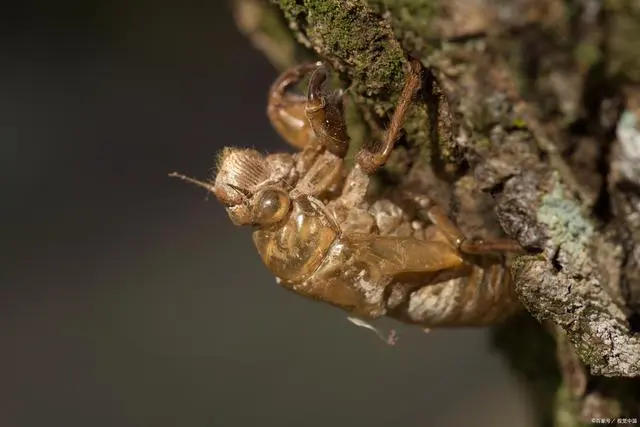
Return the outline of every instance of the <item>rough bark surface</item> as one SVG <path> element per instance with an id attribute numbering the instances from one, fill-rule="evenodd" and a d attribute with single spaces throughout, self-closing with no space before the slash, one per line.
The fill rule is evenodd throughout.
<path id="1" fill-rule="evenodd" d="M 537 323 L 515 319 L 496 329 L 496 342 L 528 384 L 539 405 L 542 424 L 577 425 L 594 417 L 640 416 L 640 348 L 640 54 L 640 0 L 278 0 L 234 0 L 234 13 L 239 26 L 279 69 L 317 57 L 331 65 L 351 94 L 353 111 L 348 118 L 352 129 L 368 129 L 352 139 L 359 144 L 365 135 L 379 138 L 403 85 L 407 53 L 421 60 L 426 69 L 420 98 L 411 109 L 404 136 L 384 172 L 385 186 L 409 176 L 434 189 L 433 174 L 452 189 L 445 203 L 468 233 L 504 232 L 532 252 L 515 259 L 511 267 L 519 298 Z M 473 204 L 479 214 L 465 216 L 462 207 Z M 456 194 L 475 192 L 473 203 Z"/>

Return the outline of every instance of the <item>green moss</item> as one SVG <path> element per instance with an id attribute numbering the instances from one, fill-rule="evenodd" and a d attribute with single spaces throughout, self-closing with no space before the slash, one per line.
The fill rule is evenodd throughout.
<path id="1" fill-rule="evenodd" d="M 525 120 L 521 118 L 514 118 L 511 124 L 513 128 L 518 129 L 527 129 L 527 124 Z"/>
<path id="2" fill-rule="evenodd" d="M 297 0 L 280 0 L 279 2 L 280 6 L 283 11 L 286 18 L 290 21 L 295 21 L 299 15 L 303 14 L 305 10 L 303 6 L 298 4 Z"/>
<path id="3" fill-rule="evenodd" d="M 485 137 L 478 139 L 476 145 L 479 148 L 489 148 L 491 145 L 491 141 L 489 138 Z"/>
<path id="4" fill-rule="evenodd" d="M 380 23 L 380 17 L 358 3 L 351 4 L 337 1 L 315 1 L 307 0 L 308 10 L 309 37 L 315 39 L 321 49 L 329 51 L 351 69 L 352 78 L 363 85 L 358 91 L 369 96 L 378 94 L 384 89 L 389 89 L 389 84 L 393 84 L 395 89 L 399 88 L 404 78 L 403 66 L 406 61 L 404 54 L 389 32 Z"/>
<path id="5" fill-rule="evenodd" d="M 439 13 L 435 2 L 431 0 L 368 0 L 369 4 L 375 12 L 381 14 L 387 12 L 391 13 L 396 34 L 401 40 L 405 40 L 415 48 L 421 47 L 423 39 L 432 35 L 434 39 L 437 38 L 432 22 L 434 17 Z M 416 37 L 416 35 L 420 35 L 422 40 L 412 43 L 412 39 Z M 403 32 L 398 32 L 400 28 Z"/>
<path id="6" fill-rule="evenodd" d="M 439 139 L 438 143 L 439 145 L 440 151 L 439 155 L 441 160 L 446 163 L 452 163 L 457 161 L 459 156 L 458 150 L 457 146 L 450 141 L 442 140 L 444 139 Z"/>
<path id="7" fill-rule="evenodd" d="M 405 77 L 404 66 L 406 63 L 406 58 L 404 53 L 396 43 L 391 44 L 388 40 L 381 43 L 381 50 L 376 58 L 376 66 L 372 71 L 372 78 L 381 81 L 403 83 Z M 361 71 L 366 72 L 366 68 Z"/>
<path id="8" fill-rule="evenodd" d="M 311 27 L 310 30 L 321 36 L 326 47 L 341 52 L 351 52 L 365 49 L 370 40 L 375 33 L 375 29 L 369 28 L 357 28 L 364 31 L 357 33 L 359 37 L 354 37 L 350 30 L 355 23 L 354 15 L 359 14 L 361 8 L 355 7 L 352 9 L 343 8 L 333 2 L 318 1 L 305 2 L 308 6 L 308 20 Z"/>
<path id="9" fill-rule="evenodd" d="M 330 60 L 335 67 L 342 71 L 346 71 L 354 84 L 352 89 L 365 97 L 376 98 L 376 102 L 389 99 L 400 90 L 404 81 L 405 54 L 388 26 L 379 15 L 375 13 L 365 4 L 359 1 L 331 0 L 280 0 L 280 5 L 288 20 L 295 22 L 302 29 L 316 51 L 322 56 Z M 385 111 L 391 106 L 385 105 Z"/>
<path id="10" fill-rule="evenodd" d="M 592 43 L 581 43 L 575 48 L 574 55 L 576 59 L 582 66 L 586 68 L 590 68 L 600 60 L 602 56 L 602 53 L 598 46 Z"/>

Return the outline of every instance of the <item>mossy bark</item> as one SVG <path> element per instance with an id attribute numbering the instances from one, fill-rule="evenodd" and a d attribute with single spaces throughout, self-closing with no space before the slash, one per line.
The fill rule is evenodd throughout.
<path id="1" fill-rule="evenodd" d="M 516 258 L 510 269 L 521 301 L 530 314 L 526 329 L 518 319 L 496 328 L 496 342 L 536 396 L 541 424 L 576 425 L 597 418 L 640 415 L 640 325 L 640 137 L 640 3 L 632 0 L 278 0 L 234 0 L 235 16 L 241 28 L 279 69 L 313 58 L 325 60 L 339 75 L 351 95 L 356 112 L 349 115 L 350 127 L 365 126 L 374 139 L 384 129 L 404 82 L 408 53 L 425 65 L 423 88 L 408 117 L 404 136 L 386 168 L 386 186 L 409 176 L 424 180 L 425 187 L 435 187 L 433 175 L 453 189 L 443 200 L 452 211 L 467 202 L 454 200 L 463 184 L 477 192 L 483 222 L 458 215 L 462 228 L 472 233 L 491 226 L 519 241 L 533 254 Z M 352 139 L 359 144 L 365 131 Z"/>

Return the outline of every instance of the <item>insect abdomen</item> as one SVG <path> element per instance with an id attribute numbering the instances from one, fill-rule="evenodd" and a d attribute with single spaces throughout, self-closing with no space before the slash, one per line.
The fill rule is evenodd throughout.
<path id="1" fill-rule="evenodd" d="M 510 275 L 503 263 L 497 262 L 488 262 L 469 266 L 468 274 L 441 281 L 436 281 L 411 288 L 404 284 L 393 284 L 388 304 L 393 308 L 389 310 L 389 315 L 408 323 L 419 324 L 426 327 L 461 326 L 479 326 L 495 324 L 519 310 L 521 306 L 514 292 Z"/>

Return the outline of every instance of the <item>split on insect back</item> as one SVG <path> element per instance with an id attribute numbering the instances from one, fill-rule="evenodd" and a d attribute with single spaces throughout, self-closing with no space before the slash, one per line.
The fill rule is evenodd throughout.
<path id="1" fill-rule="evenodd" d="M 406 113 L 421 85 L 423 68 L 417 60 L 411 59 L 406 71 L 406 82 L 382 143 L 365 145 L 356 156 L 356 163 L 349 171 L 344 161 L 350 143 L 343 114 L 342 94 L 326 90 L 328 67 L 320 63 L 299 65 L 283 73 L 270 88 L 267 113 L 274 127 L 287 142 L 301 150 L 295 154 L 281 153 L 264 155 L 253 149 L 225 148 L 220 157 L 214 182 L 203 182 L 175 173 L 169 175 L 201 186 L 216 196 L 236 226 L 253 226 L 253 240 L 261 259 L 282 286 L 300 295 L 334 305 L 349 312 L 351 323 L 373 330 L 382 339 L 392 344 L 395 340 L 394 332 L 388 339 L 364 320 L 387 316 L 406 323 L 420 325 L 427 330 L 434 327 L 488 325 L 499 321 L 520 309 L 505 263 L 504 253 L 522 250 L 516 242 L 508 239 L 491 241 L 469 240 L 436 202 L 423 195 L 398 187 L 392 196 L 370 201 L 366 196 L 370 176 L 385 163 L 401 133 Z M 290 87 L 311 74 L 306 96 L 290 92 Z M 427 221 L 421 221 L 410 213 L 418 210 Z"/>

